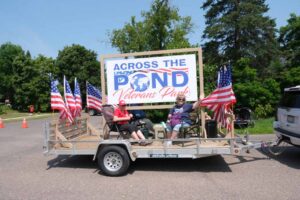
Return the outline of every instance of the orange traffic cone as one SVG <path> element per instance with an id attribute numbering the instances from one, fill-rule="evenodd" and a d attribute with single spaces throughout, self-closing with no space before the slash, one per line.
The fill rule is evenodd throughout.
<path id="1" fill-rule="evenodd" d="M 22 128 L 28 128 L 28 125 L 25 118 L 24 117 L 22 124 Z"/>
<path id="2" fill-rule="evenodd" d="M 0 118 L 0 128 L 4 128 L 4 124 L 3 123 L 2 118 Z"/>

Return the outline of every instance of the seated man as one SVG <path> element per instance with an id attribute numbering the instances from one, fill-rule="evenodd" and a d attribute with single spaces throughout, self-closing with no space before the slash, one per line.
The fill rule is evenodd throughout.
<path id="1" fill-rule="evenodd" d="M 118 127 L 120 131 L 128 131 L 131 135 L 132 138 L 136 140 L 141 140 L 141 145 L 146 143 L 142 140 L 145 140 L 145 138 L 141 131 L 139 130 L 135 124 L 130 124 L 129 121 L 132 117 L 132 114 L 129 114 L 126 108 L 126 104 L 124 100 L 121 100 L 119 103 L 119 107 L 114 110 L 114 114 L 113 121 L 116 122 Z"/>

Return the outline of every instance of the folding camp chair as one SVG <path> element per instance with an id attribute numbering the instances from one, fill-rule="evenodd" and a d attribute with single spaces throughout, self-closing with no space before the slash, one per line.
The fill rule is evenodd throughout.
<path id="1" fill-rule="evenodd" d="M 103 105 L 102 110 L 102 114 L 105 120 L 104 131 L 105 129 L 104 138 L 106 139 L 111 137 L 111 132 L 113 132 L 117 133 L 118 137 L 117 135 L 118 140 L 119 138 L 126 139 L 130 138 L 130 133 L 127 131 L 120 131 L 118 127 L 116 122 L 113 121 L 114 113 L 114 107 L 111 105 L 106 104 L 108 105 Z"/>
<path id="2" fill-rule="evenodd" d="M 200 136 L 201 122 L 199 115 L 199 111 L 198 109 L 194 109 L 196 110 L 190 113 L 190 118 L 192 122 L 191 126 L 187 127 L 183 127 L 183 126 L 179 129 L 179 133 L 178 137 L 181 138 L 185 138 L 189 136 L 190 137 L 198 137 Z"/>

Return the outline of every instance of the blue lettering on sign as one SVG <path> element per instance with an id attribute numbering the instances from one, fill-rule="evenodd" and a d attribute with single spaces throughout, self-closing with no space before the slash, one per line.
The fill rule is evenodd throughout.
<path id="1" fill-rule="evenodd" d="M 158 62 L 156 61 L 152 61 L 152 66 L 153 68 L 157 68 L 158 66 Z"/>
<path id="2" fill-rule="evenodd" d="M 127 68 L 127 64 L 126 63 L 122 63 L 120 66 L 120 67 L 122 70 L 126 70 Z"/>
<path id="3" fill-rule="evenodd" d="M 150 75 L 151 85 L 148 78 L 145 74 L 141 73 L 134 73 L 137 75 L 134 75 L 132 80 L 130 84 L 133 89 L 140 92 L 147 90 L 150 84 L 153 89 L 154 89 L 160 86 L 160 87 L 164 87 L 168 86 L 168 80 L 169 76 L 168 76 L 167 72 L 162 73 L 163 76 L 161 76 L 157 73 L 151 73 Z M 171 85 L 169 86 L 178 87 L 182 87 L 188 84 L 189 79 L 187 73 L 183 71 L 173 71 L 171 74 Z M 129 82 L 128 74 L 122 74 L 118 73 L 114 75 L 114 91 L 119 90 L 120 86 L 124 86 L 128 84 Z M 177 80 L 177 76 L 181 76 L 181 78 Z"/>
<path id="4" fill-rule="evenodd" d="M 181 87 L 187 84 L 188 80 L 188 77 L 186 73 L 182 71 L 175 71 L 177 72 L 172 72 L 172 86 L 177 87 Z M 176 77 L 178 75 L 182 75 L 183 77 L 183 81 L 182 83 L 178 83 Z"/>
<path id="5" fill-rule="evenodd" d="M 127 62 L 121 63 L 116 63 L 114 66 L 114 72 L 122 70 L 124 71 L 125 70 L 136 70 L 140 69 L 139 70 L 143 69 L 156 68 L 158 67 L 158 63 L 157 61 L 153 61 L 149 62 L 150 61 L 146 61 L 144 62 L 140 62 L 132 63 L 134 62 L 125 63 Z"/>
<path id="6" fill-rule="evenodd" d="M 118 64 L 115 64 L 114 69 L 114 71 L 117 71 L 121 69 L 119 67 Z"/>
<path id="7" fill-rule="evenodd" d="M 132 63 L 128 63 L 128 70 L 134 70 L 134 65 L 136 64 Z"/>
<path id="8" fill-rule="evenodd" d="M 114 78 L 114 89 L 115 91 L 118 90 L 120 85 L 126 85 L 128 82 L 128 76 L 124 75 L 115 75 Z"/>
<path id="9" fill-rule="evenodd" d="M 159 83 L 162 87 L 166 87 L 168 84 L 168 79 L 167 74 L 165 71 L 163 74 L 163 81 L 161 78 L 157 73 L 153 73 L 152 76 L 152 82 L 151 80 L 152 84 L 152 88 L 157 88 L 156 83 L 159 82 Z"/>

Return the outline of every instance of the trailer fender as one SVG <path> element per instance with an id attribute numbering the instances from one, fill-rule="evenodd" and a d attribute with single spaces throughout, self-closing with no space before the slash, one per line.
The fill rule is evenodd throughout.
<path id="1" fill-rule="evenodd" d="M 94 155 L 93 160 L 94 162 L 97 158 L 98 153 L 100 152 L 102 148 L 106 146 L 110 146 L 114 145 L 119 146 L 125 149 L 127 152 L 131 160 L 131 161 L 135 161 L 136 159 L 136 158 L 133 154 L 129 153 L 131 152 L 131 145 L 129 141 L 123 140 L 103 140 L 105 141 L 101 141 L 98 146 L 96 153 Z"/>

